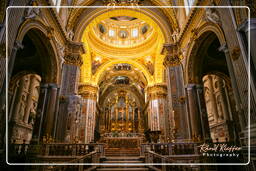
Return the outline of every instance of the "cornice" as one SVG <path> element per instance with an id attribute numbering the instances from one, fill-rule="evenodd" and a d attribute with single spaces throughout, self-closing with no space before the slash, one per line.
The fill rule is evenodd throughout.
<path id="1" fill-rule="evenodd" d="M 186 36 L 185 35 L 190 32 L 192 28 L 194 28 L 195 23 L 196 25 L 196 20 L 198 20 L 198 16 L 201 14 L 204 9 L 200 8 L 195 8 L 191 10 L 189 16 L 187 18 L 185 23 L 186 23 L 181 29 L 178 39 L 178 42 L 182 42 Z M 198 1 L 195 6 L 204 6 L 208 4 L 209 3 L 208 0 L 204 1 Z"/>
<path id="2" fill-rule="evenodd" d="M 46 10 L 48 11 L 50 15 L 53 19 L 52 21 L 57 25 L 57 27 L 59 30 L 61 34 L 61 35 L 66 42 L 68 40 L 67 36 L 66 31 L 64 28 L 64 27 L 61 23 L 60 19 L 58 15 L 54 9 L 55 8 L 47 8 Z M 49 0 L 48 2 L 41 0 L 39 0 L 40 4 L 40 5 L 45 6 L 47 6 L 52 5 Z"/>

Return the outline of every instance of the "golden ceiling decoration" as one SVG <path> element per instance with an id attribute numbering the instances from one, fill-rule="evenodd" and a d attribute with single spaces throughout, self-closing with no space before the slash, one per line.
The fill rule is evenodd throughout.
<path id="1" fill-rule="evenodd" d="M 136 10 L 121 8 L 123 9 L 116 8 L 118 9 L 111 9 L 107 12 L 100 15 L 92 20 L 87 26 L 83 34 L 82 41 L 86 47 L 87 53 L 82 55 L 83 61 L 84 62 L 81 68 L 81 82 L 87 84 L 98 85 L 104 73 L 108 72 L 108 68 L 116 64 L 123 63 L 129 64 L 138 69 L 145 77 L 147 81 L 147 84 L 151 86 L 157 83 L 163 83 L 163 67 L 164 55 L 161 53 L 165 39 L 162 31 L 158 24 L 148 16 Z M 150 63 L 148 60 L 150 56 Z"/>

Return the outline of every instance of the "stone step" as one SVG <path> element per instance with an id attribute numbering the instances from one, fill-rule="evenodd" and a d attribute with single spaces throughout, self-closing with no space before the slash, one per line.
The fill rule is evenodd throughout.
<path id="1" fill-rule="evenodd" d="M 122 163 L 127 165 L 112 165 L 113 164 L 99 166 L 99 168 L 144 168 L 145 166 L 141 164 L 141 165 L 134 164 L 134 165 L 131 163 L 128 164 L 124 163 Z M 120 162 L 119 164 L 122 164 Z"/>
<path id="2" fill-rule="evenodd" d="M 140 152 L 138 148 L 126 149 L 112 148 L 109 148 L 105 149 L 105 155 L 108 156 L 139 156 L 140 154 Z"/>
<path id="3" fill-rule="evenodd" d="M 147 171 L 150 169 L 146 168 L 98 168 L 95 170 L 100 171 L 127 171 L 131 170 L 138 171 Z"/>
<path id="4" fill-rule="evenodd" d="M 121 160 L 123 161 L 117 160 L 106 160 L 108 161 L 103 161 L 103 163 L 130 163 L 128 164 L 133 163 L 143 163 L 143 161 L 137 160 Z"/>
<path id="5" fill-rule="evenodd" d="M 108 153 L 106 154 L 105 152 L 105 156 L 138 156 L 141 154 L 134 154 L 136 153 L 132 154 L 128 154 L 116 153 Z"/>
<path id="6" fill-rule="evenodd" d="M 114 157 L 108 157 L 104 158 L 107 159 L 104 161 L 137 161 L 143 159 L 141 157 L 135 156 L 137 157 L 125 156 L 120 157 L 116 156 L 112 156 Z"/>

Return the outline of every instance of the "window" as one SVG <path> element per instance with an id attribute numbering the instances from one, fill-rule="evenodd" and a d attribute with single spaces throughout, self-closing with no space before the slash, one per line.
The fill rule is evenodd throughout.
<path id="1" fill-rule="evenodd" d="M 184 0 L 184 4 L 186 7 L 185 6 L 186 15 L 188 15 L 191 9 L 191 6 L 193 6 L 195 2 L 195 0 Z"/>
<path id="2" fill-rule="evenodd" d="M 132 37 L 138 37 L 138 29 L 133 29 L 132 32 Z"/>
<path id="3" fill-rule="evenodd" d="M 115 31 L 113 30 L 109 30 L 109 36 L 112 37 L 115 35 Z"/>

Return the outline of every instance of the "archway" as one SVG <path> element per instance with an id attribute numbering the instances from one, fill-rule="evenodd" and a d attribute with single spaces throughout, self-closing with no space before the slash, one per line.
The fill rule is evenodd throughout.
<path id="1" fill-rule="evenodd" d="M 186 81 L 190 84 L 194 84 L 202 86 L 204 90 L 202 96 L 203 106 L 199 106 L 199 111 L 205 111 L 207 113 L 208 123 L 203 123 L 209 125 L 209 129 L 213 142 L 219 142 L 234 141 L 239 140 L 237 136 L 239 131 L 238 115 L 235 109 L 236 104 L 235 104 L 233 92 L 232 87 L 230 82 L 230 78 L 225 53 L 219 50 L 221 44 L 219 38 L 215 32 L 206 30 L 201 33 L 195 41 L 197 45 L 194 46 L 191 52 L 191 55 L 188 60 L 187 69 L 187 79 Z M 202 115 L 202 112 L 198 113 Z M 198 116 L 200 118 L 203 116 Z M 197 115 L 196 113 L 193 114 Z"/>
<path id="2" fill-rule="evenodd" d="M 22 28 L 17 40 L 21 42 L 21 48 L 17 50 L 16 55 L 12 57 L 15 59 L 11 77 L 10 76 L 9 95 L 9 129 L 10 131 L 9 138 L 12 143 L 30 143 L 32 136 L 32 130 L 35 137 L 38 138 L 44 134 L 50 132 L 53 127 L 55 107 L 57 95 L 57 87 L 59 75 L 58 74 L 58 67 L 56 57 L 57 56 L 51 43 L 47 37 L 40 28 L 33 28 L 27 29 Z M 46 120 L 51 121 L 51 123 L 46 126 Z M 43 125 L 49 130 L 42 130 Z M 50 107 L 50 103 L 52 103 L 53 107 Z"/>
<path id="3" fill-rule="evenodd" d="M 125 135 L 135 138 L 139 142 L 143 137 L 144 130 L 149 129 L 156 131 L 162 132 L 162 140 L 166 139 L 167 135 L 167 122 L 165 113 L 166 88 L 164 85 L 164 68 L 163 64 L 164 56 L 162 52 L 164 43 L 169 43 L 173 41 L 170 37 L 172 30 L 163 19 L 159 15 L 150 13 L 148 9 L 113 8 L 113 9 L 96 10 L 93 12 L 87 11 L 92 14 L 89 18 L 81 20 L 82 22 L 78 23 L 80 27 L 76 27 L 77 31 L 74 40 L 82 41 L 87 51 L 82 57 L 84 63 L 81 67 L 81 82 L 86 90 L 93 86 L 95 91 L 93 97 L 89 95 L 89 91 L 85 94 L 82 87 L 80 93 L 85 100 L 93 100 L 89 110 L 94 109 L 97 111 L 84 114 L 88 115 L 86 128 L 90 130 L 90 141 L 99 140 L 92 136 L 98 133 L 102 136 L 106 133 L 112 133 L 107 136 L 113 136 L 113 133 L 121 138 Z M 147 101 L 154 101 L 150 105 L 146 106 Z M 113 99 L 117 100 L 110 104 L 105 101 L 114 101 Z M 145 124 L 149 118 L 153 118 L 146 124 Z M 100 142 L 105 140 L 101 137 Z M 139 120 L 146 121 L 138 123 Z M 96 127 L 90 126 L 94 123 Z M 97 119 L 92 121 L 92 117 Z M 105 137 L 111 139 L 112 137 Z M 87 104 L 82 105 L 89 106 Z"/>

